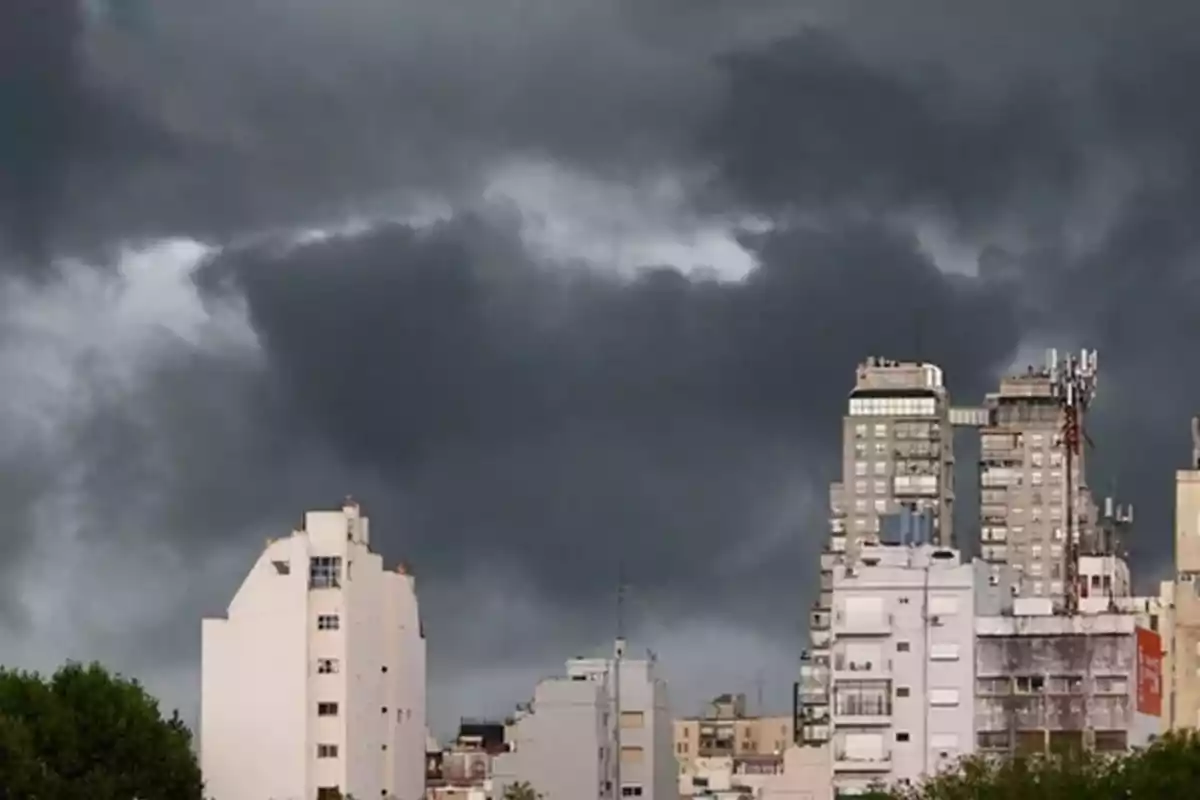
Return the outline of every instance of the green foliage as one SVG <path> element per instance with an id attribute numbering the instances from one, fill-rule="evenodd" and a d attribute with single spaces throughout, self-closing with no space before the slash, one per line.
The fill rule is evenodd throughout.
<path id="1" fill-rule="evenodd" d="M 1008 760 L 978 756 L 963 760 L 955 769 L 946 771 L 918 787 L 883 790 L 864 796 L 870 800 L 1085 800 L 1164 800 L 1196 796 L 1200 783 L 1200 734 L 1190 731 L 1168 734 L 1147 747 L 1127 754 L 1109 755 L 1090 753 L 1073 753 L 1051 756 L 1018 757 Z"/>
<path id="2" fill-rule="evenodd" d="M 136 682 L 115 677 L 99 665 L 68 664 L 47 679 L 35 673 L 0 670 L 0 800 L 200 800 L 202 793 L 200 770 L 191 747 L 192 735 L 176 714 L 164 721 L 155 700 Z"/>
<path id="3" fill-rule="evenodd" d="M 518 781 L 505 787 L 503 794 L 503 800 L 542 800 L 542 795 L 538 792 L 527 782 Z"/>

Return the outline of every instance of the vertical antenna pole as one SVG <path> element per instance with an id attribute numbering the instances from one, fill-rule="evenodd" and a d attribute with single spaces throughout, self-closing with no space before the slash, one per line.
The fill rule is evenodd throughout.
<path id="1" fill-rule="evenodd" d="M 621 778 L 622 744 L 621 667 L 625 649 L 624 630 L 624 596 L 625 592 L 624 567 L 622 562 L 618 567 L 618 576 L 616 598 L 616 639 L 613 658 L 613 682 L 614 730 L 614 765 L 613 769 L 614 783 L 614 798 L 623 798 L 623 788 Z"/>

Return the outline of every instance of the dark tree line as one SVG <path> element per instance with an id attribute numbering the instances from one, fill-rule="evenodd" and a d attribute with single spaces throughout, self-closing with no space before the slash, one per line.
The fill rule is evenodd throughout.
<path id="1" fill-rule="evenodd" d="M 1167 734 L 1147 747 L 1119 756 L 1085 753 L 1050 756 L 1022 757 L 1006 760 L 978 756 L 965 759 L 954 769 L 939 775 L 920 786 L 878 791 L 866 796 L 865 800 L 1171 800 L 1200 796 L 1200 734 L 1194 731 Z"/>
<path id="2" fill-rule="evenodd" d="M 0 800 L 202 800 L 202 782 L 190 732 L 176 714 L 164 719 L 155 700 L 138 683 L 111 674 L 99 665 L 69 664 L 50 676 L 0 669 Z"/>

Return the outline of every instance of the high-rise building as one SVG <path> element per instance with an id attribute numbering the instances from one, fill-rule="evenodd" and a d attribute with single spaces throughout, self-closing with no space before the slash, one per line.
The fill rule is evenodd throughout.
<path id="1" fill-rule="evenodd" d="M 999 611 L 1003 588 L 989 586 L 988 567 L 981 562 L 963 563 L 957 550 L 928 545 L 865 545 L 834 570 L 833 658 L 830 678 L 833 781 L 838 793 L 857 794 L 876 784 L 915 784 L 974 751 L 974 625 L 977 611 Z"/>
<path id="2" fill-rule="evenodd" d="M 833 570 L 846 553 L 853 553 L 861 541 L 879 541 L 899 519 L 915 540 L 953 545 L 954 460 L 949 398 L 940 368 L 931 364 L 871 357 L 858 367 L 843 423 L 842 478 L 830 487 L 830 537 L 822 555 L 819 593 L 810 616 L 810 647 L 802 665 L 802 679 L 797 688 L 795 729 L 797 741 L 815 744 L 828 740 L 830 640 Z"/>
<path id="3" fill-rule="evenodd" d="M 426 735 L 425 708 L 425 645 L 413 579 L 404 569 L 385 570 L 381 556 L 370 550 L 369 521 L 349 499 L 341 510 L 307 512 L 302 529 L 268 543 L 231 601 L 226 617 L 203 620 L 200 757 L 207 795 L 215 800 L 262 800 L 266 798 L 330 798 L 346 796 L 420 800 L 424 792 Z"/>
<path id="4" fill-rule="evenodd" d="M 856 380 L 843 421 L 842 480 L 831 488 L 833 550 L 843 549 L 861 538 L 872 538 L 880 532 L 881 519 L 905 509 L 927 513 L 932 520 L 932 540 L 947 546 L 953 544 L 954 462 L 949 400 L 941 369 L 931 364 L 871 358 L 857 368 Z"/>
<path id="5" fill-rule="evenodd" d="M 981 430 L 980 501 L 981 556 L 993 564 L 1010 564 L 1022 575 L 1018 590 L 1022 595 L 1061 597 L 1064 590 L 1064 549 L 1067 545 L 1065 511 L 1067 483 L 1062 404 L 1051 365 L 1002 379 L 998 391 L 987 395 L 988 424 Z M 1086 485 L 1084 447 L 1072 461 L 1071 485 L 1077 488 L 1077 530 L 1086 530 L 1095 515 Z"/>
<path id="6" fill-rule="evenodd" d="M 1178 727 L 1200 727 L 1200 452 L 1197 452 L 1190 469 L 1176 472 L 1175 549 L 1175 584 L 1173 593 L 1174 607 L 1172 659 L 1173 675 L 1173 726 Z M 1196 449 L 1200 451 L 1200 435 L 1196 435 Z"/>

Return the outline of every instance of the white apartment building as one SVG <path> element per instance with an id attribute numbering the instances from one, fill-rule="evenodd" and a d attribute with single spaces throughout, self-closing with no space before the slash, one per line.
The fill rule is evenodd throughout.
<path id="1" fill-rule="evenodd" d="M 810 611 L 810 644 L 796 696 L 795 727 L 798 742 L 824 744 L 828 731 L 828 698 L 824 693 L 829 681 L 832 568 L 857 549 L 859 541 L 878 541 L 888 524 L 900 517 L 921 530 L 915 538 L 953 547 L 954 458 L 950 400 L 941 369 L 932 364 L 871 357 L 858 366 L 843 422 L 842 479 L 830 485 L 830 538 L 822 554 L 819 593 Z"/>
<path id="2" fill-rule="evenodd" d="M 874 784 L 916 783 L 974 750 L 974 621 L 978 598 L 982 604 L 1000 596 L 1000 587 L 991 587 L 987 566 L 981 562 L 963 564 L 957 551 L 932 545 L 889 546 L 864 544 L 858 557 L 833 567 L 832 666 L 828 693 L 831 698 L 832 767 L 834 788 L 841 794 L 861 793 Z"/>
<path id="3" fill-rule="evenodd" d="M 426 734 L 425 683 L 426 654 L 413 577 L 403 569 L 385 570 L 381 556 L 370 550 L 369 521 L 349 499 L 341 510 L 307 512 L 302 529 L 268 543 L 231 601 L 226 617 L 203 620 L 200 757 L 207 796 L 215 800 L 308 800 L 342 796 L 420 800 L 424 792 Z"/>
<path id="4" fill-rule="evenodd" d="M 620 657 L 620 716 L 616 723 L 620 725 L 620 745 L 620 796 L 624 798 L 642 798 L 646 800 L 678 800 L 678 763 L 674 755 L 673 725 L 665 680 L 658 673 L 657 661 L 652 657 L 644 659 L 629 659 L 624 657 L 625 642 L 619 639 L 614 645 Z M 568 677 L 600 682 L 605 686 L 611 710 L 615 717 L 617 699 L 613 677 L 616 661 L 607 658 L 576 658 L 567 662 Z"/>
<path id="5" fill-rule="evenodd" d="M 545 679 L 538 683 L 532 701 L 521 708 L 509 728 L 509 752 L 497 755 L 492 762 L 491 790 L 494 800 L 502 798 L 507 787 L 518 782 L 528 783 L 545 800 L 612 800 L 612 731 L 608 697 L 603 683 L 582 677 L 563 676 Z"/>

